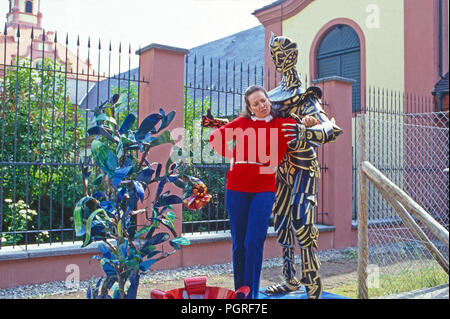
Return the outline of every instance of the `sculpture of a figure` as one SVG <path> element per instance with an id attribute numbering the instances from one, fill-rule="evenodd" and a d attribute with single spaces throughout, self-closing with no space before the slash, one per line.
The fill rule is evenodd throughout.
<path id="1" fill-rule="evenodd" d="M 334 118 L 330 121 L 321 106 L 320 101 L 322 93 L 319 87 L 311 87 L 304 90 L 298 73 L 296 69 L 298 54 L 297 44 L 286 37 L 280 36 L 275 37 L 273 33 L 270 42 L 270 52 L 277 71 L 283 76 L 279 86 L 269 92 L 269 98 L 280 117 L 293 117 L 297 119 L 298 124 L 292 124 L 292 129 L 287 130 L 295 140 L 290 146 L 276 172 L 277 183 L 276 200 L 273 208 L 274 220 L 274 226 L 277 233 L 277 239 L 283 250 L 283 274 L 285 279 L 284 283 L 270 286 L 266 290 L 266 294 L 283 294 L 298 290 L 303 284 L 310 299 L 320 298 L 322 293 L 322 284 L 319 274 L 320 262 L 314 250 L 317 249 L 317 243 L 319 232 L 315 225 L 315 218 L 314 209 L 317 204 L 317 184 L 320 173 L 320 169 L 314 148 L 322 144 L 335 141 L 337 136 L 343 132 L 334 122 Z M 296 277 L 296 271 L 294 259 L 294 242 L 297 238 L 301 251 L 302 276 L 299 281 Z M 313 116 L 317 121 L 317 125 L 306 129 L 299 120 L 308 115 Z"/>
<path id="2" fill-rule="evenodd" d="M 322 284 L 318 271 L 321 264 L 314 250 L 317 249 L 318 231 L 315 225 L 314 209 L 317 205 L 317 182 L 320 175 L 320 169 L 314 148 L 328 142 L 334 142 L 343 131 L 335 124 L 334 119 L 329 120 L 321 106 L 320 101 L 322 93 L 319 87 L 311 87 L 306 90 L 302 89 L 302 83 L 296 68 L 298 53 L 297 45 L 288 38 L 280 36 L 276 37 L 272 34 L 270 42 L 270 52 L 277 71 L 283 75 L 279 86 L 269 92 L 270 100 L 279 117 L 292 117 L 297 120 L 297 124 L 284 124 L 291 127 L 284 130 L 291 139 L 288 149 L 276 172 L 277 185 L 276 198 L 273 209 L 275 228 L 278 240 L 283 249 L 283 274 L 285 278 L 285 283 L 272 285 L 265 290 L 266 294 L 283 294 L 298 290 L 304 284 L 309 299 L 317 299 L 321 297 L 322 291 Z M 206 127 L 219 128 L 228 123 L 228 119 L 214 118 L 209 109 L 206 115 L 202 117 L 202 126 Z M 301 249 L 302 276 L 300 280 L 296 278 L 296 271 L 294 259 L 294 242 L 296 238 Z M 310 117 L 316 118 L 316 125 L 306 127 L 302 123 L 302 119 Z"/>

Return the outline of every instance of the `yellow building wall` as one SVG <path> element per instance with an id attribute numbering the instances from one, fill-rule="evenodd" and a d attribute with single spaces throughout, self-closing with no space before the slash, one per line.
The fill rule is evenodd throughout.
<path id="1" fill-rule="evenodd" d="M 383 87 L 400 91 L 404 91 L 404 37 L 403 0 L 315 0 L 295 16 L 287 19 L 282 23 L 282 33 L 286 36 L 297 42 L 299 46 L 298 70 L 302 75 L 309 74 L 309 56 L 312 43 L 319 30 L 330 21 L 339 18 L 346 18 L 354 21 L 364 33 L 366 48 L 366 86 Z M 379 27 L 376 26 L 378 16 Z"/>

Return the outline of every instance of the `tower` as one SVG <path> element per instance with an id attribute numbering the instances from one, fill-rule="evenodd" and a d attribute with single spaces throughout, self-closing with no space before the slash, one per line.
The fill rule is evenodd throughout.
<path id="1" fill-rule="evenodd" d="M 9 0 L 9 11 L 7 14 L 7 26 L 16 28 L 19 24 L 21 28 L 25 27 L 37 29 L 42 29 L 41 22 L 42 18 L 42 14 L 40 11 L 40 0 Z"/>

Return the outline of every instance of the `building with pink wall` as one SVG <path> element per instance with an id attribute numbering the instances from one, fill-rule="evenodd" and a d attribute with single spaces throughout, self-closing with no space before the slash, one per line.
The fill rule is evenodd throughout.
<path id="1" fill-rule="evenodd" d="M 299 43 L 301 52 L 299 57 L 298 68 L 301 72 L 309 74 L 311 79 L 334 75 L 354 78 L 359 84 L 361 103 L 364 103 L 366 88 L 370 86 L 391 88 L 398 91 L 414 93 L 420 96 L 429 96 L 437 82 L 448 72 L 448 1 L 434 0 L 355 1 L 307 0 L 279 0 L 265 7 L 258 9 L 253 13 L 265 27 L 266 44 L 271 33 L 288 36 Z M 360 43 L 356 51 L 342 43 L 350 40 L 351 32 L 338 32 L 339 27 L 354 31 Z M 267 45 L 266 47 L 265 59 L 266 69 L 274 72 Z M 359 53 L 351 54 L 352 50 Z"/>
<path id="2" fill-rule="evenodd" d="M 45 58 L 54 61 L 67 71 L 67 75 L 69 90 L 68 94 L 71 100 L 79 102 L 87 93 L 88 89 L 92 87 L 97 81 L 97 74 L 90 61 L 81 59 L 77 54 L 68 49 L 67 45 L 61 43 L 60 40 L 65 40 L 65 36 L 59 35 L 52 31 L 45 31 L 45 27 L 43 24 L 43 14 L 40 10 L 40 0 L 9 0 L 9 11 L 6 15 L 5 31 L 0 32 L 0 75 L 2 75 L 4 66 L 15 65 L 16 58 L 23 59 L 32 59 L 31 64 L 35 67 Z M 75 86 L 79 88 L 75 94 Z M 78 85 L 74 82 L 79 82 Z"/>

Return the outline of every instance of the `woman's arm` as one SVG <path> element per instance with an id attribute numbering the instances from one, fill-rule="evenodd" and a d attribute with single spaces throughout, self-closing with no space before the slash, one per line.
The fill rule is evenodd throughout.
<path id="1" fill-rule="evenodd" d="M 225 134 L 227 129 L 234 129 L 240 126 L 242 119 L 240 116 L 227 124 L 222 126 L 218 129 L 214 130 L 210 137 L 210 143 L 213 149 L 220 155 L 228 158 L 232 158 L 233 152 L 228 146 L 227 142 L 231 141 L 234 137 L 234 134 Z"/>

